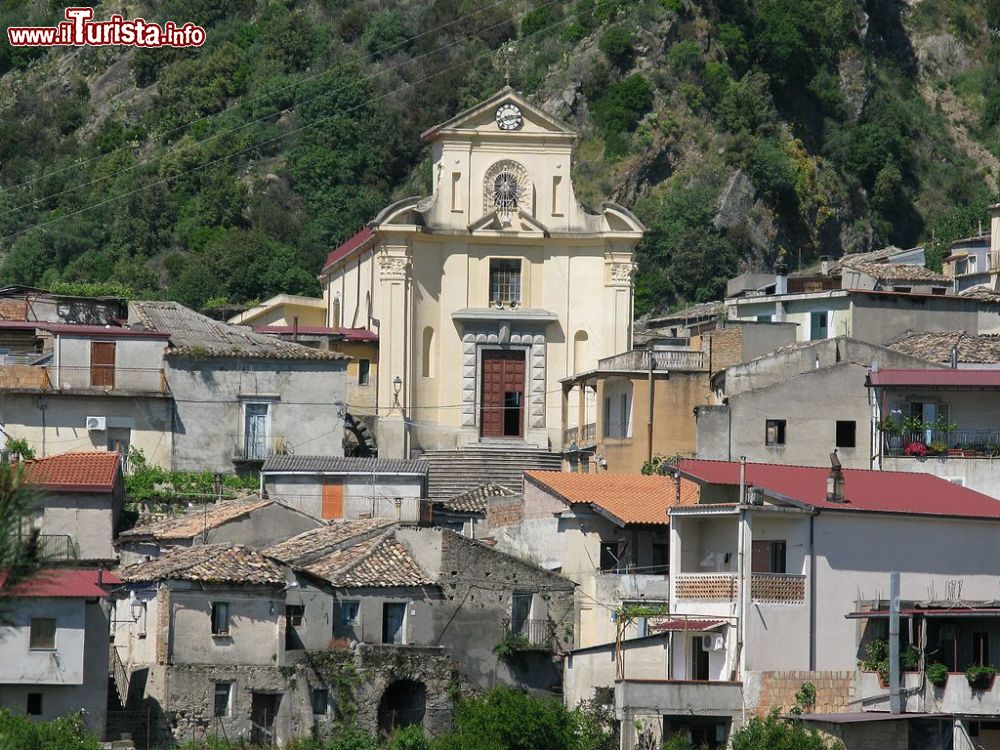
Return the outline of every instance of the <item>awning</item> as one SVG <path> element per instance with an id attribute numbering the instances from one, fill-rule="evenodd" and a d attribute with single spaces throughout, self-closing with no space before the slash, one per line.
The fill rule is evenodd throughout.
<path id="1" fill-rule="evenodd" d="M 726 624 L 726 621 L 713 619 L 686 619 L 675 618 L 652 624 L 649 625 L 649 629 L 659 631 L 697 631 L 701 632 L 714 630 Z"/>
<path id="2" fill-rule="evenodd" d="M 1000 608 L 980 608 L 956 607 L 954 608 L 904 608 L 900 610 L 900 617 L 907 617 L 920 616 L 931 618 L 978 617 L 1000 617 Z M 876 610 L 872 611 L 853 612 L 846 615 L 846 619 L 863 619 L 886 618 L 890 616 L 889 610 Z"/>

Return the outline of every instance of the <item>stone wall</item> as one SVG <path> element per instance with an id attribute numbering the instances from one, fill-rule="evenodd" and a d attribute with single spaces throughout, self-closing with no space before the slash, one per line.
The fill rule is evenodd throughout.
<path id="1" fill-rule="evenodd" d="M 487 529 L 518 525 L 522 520 L 524 513 L 524 500 L 521 496 L 509 497 L 494 496 L 487 499 L 486 520 Z"/>
<path id="2" fill-rule="evenodd" d="M 783 714 L 796 705 L 796 694 L 805 683 L 811 683 L 816 689 L 816 702 L 807 712 L 820 713 L 842 713 L 854 711 L 856 707 L 851 705 L 855 696 L 855 671 L 774 671 L 756 673 L 754 681 L 757 691 L 748 690 L 747 703 L 752 704 L 753 693 L 757 692 L 757 702 L 753 710 L 757 715 L 764 716 L 774 709 Z"/>

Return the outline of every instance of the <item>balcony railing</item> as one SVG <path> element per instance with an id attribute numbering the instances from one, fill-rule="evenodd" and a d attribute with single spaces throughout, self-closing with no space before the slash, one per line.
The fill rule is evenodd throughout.
<path id="1" fill-rule="evenodd" d="M 503 622 L 505 633 L 512 635 L 522 636 L 533 649 L 547 650 L 553 646 L 555 638 L 554 624 L 549 619 L 526 619 L 517 624 L 505 619 Z"/>
<path id="2" fill-rule="evenodd" d="M 567 428 L 564 432 L 564 444 L 568 446 L 574 443 L 585 445 L 593 443 L 596 439 L 596 423 L 587 423 L 581 427 L 576 427 Z"/>
<path id="3" fill-rule="evenodd" d="M 39 534 L 37 538 L 38 552 L 44 560 L 74 560 L 78 558 L 77 549 L 70 535 L 58 534 Z M 16 540 L 22 539 L 27 540 L 29 535 L 16 532 L 11 536 Z"/>
<path id="4" fill-rule="evenodd" d="M 262 461 L 273 455 L 284 455 L 290 452 L 289 447 L 284 437 L 272 435 L 266 436 L 248 436 L 244 434 L 230 436 L 232 441 L 234 461 Z"/>
<path id="5" fill-rule="evenodd" d="M 890 435 L 883 433 L 883 443 L 886 455 L 899 456 L 947 455 L 969 457 L 993 457 L 1000 456 L 1000 430 L 961 430 L 949 431 L 927 430 L 899 435 Z M 943 448 L 945 453 L 930 453 L 931 448 Z M 919 446 L 928 449 L 926 453 Z"/>
<path id="6" fill-rule="evenodd" d="M 673 575 L 675 596 L 679 600 L 702 601 L 734 601 L 737 592 L 736 575 L 729 573 L 685 573 Z"/>
<path id="7" fill-rule="evenodd" d="M 751 578 L 751 599 L 757 602 L 791 604 L 803 603 L 805 599 L 805 575 L 766 573 L 752 573 Z"/>
<path id="8" fill-rule="evenodd" d="M 651 363 L 654 370 L 704 370 L 704 355 L 702 351 L 682 350 L 653 350 L 635 349 L 598 360 L 598 370 L 635 371 L 639 370 L 646 371 L 650 369 Z"/>
<path id="9" fill-rule="evenodd" d="M 97 365 L 90 367 L 80 366 L 47 366 L 52 389 L 64 391 L 81 391 L 112 392 L 116 391 L 150 393 L 166 393 L 167 389 L 164 371 L 160 368 L 133 368 Z"/>
<path id="10" fill-rule="evenodd" d="M 344 517 L 348 519 L 363 519 L 368 518 L 389 519 L 405 523 L 428 525 L 432 522 L 433 504 L 430 500 L 413 497 L 345 497 L 344 502 Z"/>

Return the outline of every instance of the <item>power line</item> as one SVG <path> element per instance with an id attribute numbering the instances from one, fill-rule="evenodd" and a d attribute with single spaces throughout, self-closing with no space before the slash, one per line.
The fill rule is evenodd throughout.
<path id="1" fill-rule="evenodd" d="M 346 63 L 338 66 L 334 66 L 316 74 L 277 88 L 255 97 L 248 99 L 242 99 L 238 102 L 217 112 L 180 124 L 157 136 L 154 140 L 162 140 L 176 132 L 213 118 L 219 117 L 252 103 L 265 100 L 276 94 L 309 82 L 320 79 L 327 75 L 347 68 L 350 64 Z M 369 59 L 374 59 L 376 52 L 380 55 L 402 47 L 432 33 L 446 28 L 462 20 L 470 18 L 486 10 L 491 9 L 503 4 L 507 0 L 497 0 L 493 5 L 487 6 L 415 35 L 398 42 L 379 48 L 369 55 Z M 125 150 L 128 146 L 122 145 L 110 151 L 41 175 L 11 186 L 6 190 L 16 190 L 52 176 L 81 167 L 92 162 Z M 215 138 L 236 131 L 231 130 L 216 135 Z M 425 54 L 431 54 L 447 47 L 443 47 Z M 474 32 L 478 34 L 490 27 Z M 199 145 L 212 139 L 198 142 Z M 47 198 L 56 197 L 59 193 Z M 410 58 L 411 62 L 418 58 Z M 0 215 L 8 213 L 3 211 Z M 15 208 L 9 210 L 19 210 Z"/>
<path id="2" fill-rule="evenodd" d="M 315 123 L 295 129 L 289 132 L 250 146 L 199 166 L 179 173 L 167 178 L 135 190 L 93 205 L 89 208 L 96 208 L 108 202 L 129 196 L 150 188 L 161 185 L 219 162 L 294 134 L 339 115 L 345 114 L 363 106 L 357 105 L 340 113 L 322 118 Z M 68 193 L 109 180 L 148 164 L 157 162 L 163 159 L 167 154 L 162 154 L 156 157 L 152 157 L 121 170 L 63 190 L 48 196 L 38 198 L 6 210 L 0 213 L 0 217 Z M 492 29 L 505 24 L 506 20 L 481 29 L 461 39 L 454 41 L 416 57 L 362 77 L 361 80 L 371 81 L 376 76 L 391 72 L 419 60 L 450 48 L 475 35 Z M 277 110 L 235 127 L 212 135 L 195 144 L 199 146 L 269 119 L 282 112 L 292 111 L 291 108 L 281 110 Z M 463 63 L 444 70 L 404 86 L 397 90 L 384 95 L 373 97 L 373 101 L 426 81 L 464 65 Z M 350 86 L 345 86 L 330 92 L 325 92 L 299 102 L 296 106 L 336 93 L 347 90 Z M 35 227 L 29 227 L 2 238 L 7 239 L 17 236 Z M 81 209 L 60 218 L 67 218 L 88 209 Z M 564 1 L 562 0 L 549 0 L 542 7 Z M 489 50 L 476 56 L 479 57 L 493 51 Z M 45 226 L 51 222 L 47 222 L 36 226 Z M 541 29 L 529 36 L 545 30 Z M 298 84 L 290 84 L 287 88 Z M 311 79 L 304 79 L 303 83 Z M 279 89 L 271 94 L 283 89 Z"/>

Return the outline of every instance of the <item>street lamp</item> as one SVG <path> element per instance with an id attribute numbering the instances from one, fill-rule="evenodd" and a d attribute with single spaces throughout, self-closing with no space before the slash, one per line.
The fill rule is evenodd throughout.
<path id="1" fill-rule="evenodd" d="M 396 406 L 399 406 L 399 396 L 403 383 L 401 377 L 397 375 L 393 380 L 394 396 L 394 402 Z"/>

